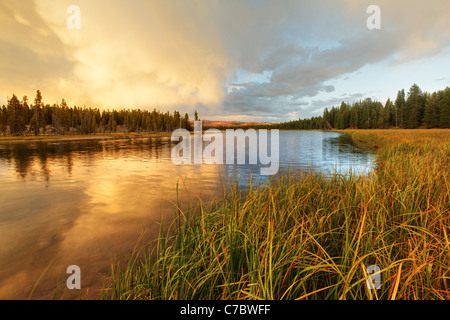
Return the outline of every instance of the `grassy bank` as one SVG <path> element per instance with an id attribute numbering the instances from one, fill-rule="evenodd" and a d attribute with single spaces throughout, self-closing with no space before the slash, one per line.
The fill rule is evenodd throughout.
<path id="1" fill-rule="evenodd" d="M 279 178 L 264 186 L 253 186 L 243 193 L 236 188 L 217 203 L 204 204 L 199 208 L 178 211 L 179 219 L 174 223 L 175 232 L 162 228 L 160 237 L 148 247 L 137 248 L 129 260 L 112 266 L 111 284 L 105 291 L 105 298 L 121 299 L 450 299 L 450 130 L 365 130 L 361 131 L 347 131 L 357 144 L 378 150 L 377 170 L 368 177 L 352 175 L 344 176 L 337 174 L 328 177 L 310 172 L 294 173 Z M 367 269 L 370 265 L 377 265 L 381 270 L 381 287 L 377 290 L 366 287 Z"/>

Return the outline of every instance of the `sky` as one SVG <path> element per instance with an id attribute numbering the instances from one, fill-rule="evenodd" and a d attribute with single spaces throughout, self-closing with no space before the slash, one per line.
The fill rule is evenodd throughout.
<path id="1" fill-rule="evenodd" d="M 450 0 L 323 0 L 319 1 L 289 0 L 71 0 L 0 0 L 0 106 L 15 93 L 21 100 L 24 95 L 32 102 L 38 89 L 42 92 L 44 103 L 53 104 L 65 99 L 70 106 L 83 106 L 104 109 L 122 108 L 179 111 L 193 116 L 195 109 L 203 120 L 228 120 L 281 122 L 322 115 L 323 109 L 339 106 L 342 101 L 349 103 L 369 97 L 384 102 L 389 98 L 393 101 L 400 89 L 407 91 L 414 83 L 427 93 L 450 87 Z M 367 24 L 374 13 L 366 10 L 371 4 L 380 7 L 380 29 L 368 29 Z M 69 28 L 74 12 L 66 9 L 75 4 L 80 10 L 79 29 Z"/>

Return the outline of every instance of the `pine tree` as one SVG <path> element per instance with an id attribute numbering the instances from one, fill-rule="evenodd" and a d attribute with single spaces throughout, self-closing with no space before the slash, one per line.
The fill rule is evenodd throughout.
<path id="1" fill-rule="evenodd" d="M 395 121 L 394 112 L 394 106 L 389 97 L 388 100 L 386 102 L 384 109 L 384 120 L 383 127 L 386 127 L 393 126 Z"/>
<path id="2" fill-rule="evenodd" d="M 359 110 L 358 105 L 356 104 L 354 104 L 351 109 L 351 111 L 350 126 L 355 129 L 358 129 L 358 122 L 359 114 L 358 116 Z"/>
<path id="3" fill-rule="evenodd" d="M 62 98 L 60 109 L 60 121 L 62 134 L 65 135 L 66 131 L 68 131 L 70 126 L 70 114 L 68 106 L 65 100 L 63 99 Z"/>
<path id="4" fill-rule="evenodd" d="M 0 110 L 0 132 L 2 135 L 6 135 L 7 133 L 8 125 L 8 121 L 7 110 L 4 104 Z"/>
<path id="5" fill-rule="evenodd" d="M 190 131 L 192 129 L 191 127 L 188 113 L 186 113 L 183 120 L 183 128 Z"/>
<path id="6" fill-rule="evenodd" d="M 88 109 L 85 109 L 81 111 L 80 120 L 81 118 L 80 129 L 81 134 L 90 134 L 92 131 L 92 125 L 93 121 L 91 113 Z"/>
<path id="7" fill-rule="evenodd" d="M 29 122 L 31 118 L 31 114 L 30 109 L 28 104 L 28 100 L 27 96 L 23 96 L 22 102 L 23 106 L 23 116 L 25 124 L 29 124 Z M 28 130 L 26 130 L 27 132 L 28 135 Z"/>
<path id="8" fill-rule="evenodd" d="M 395 126 L 398 127 L 403 127 L 404 116 L 405 98 L 405 92 L 403 88 L 400 92 L 399 90 L 397 96 L 395 103 Z"/>
<path id="9" fill-rule="evenodd" d="M 430 97 L 427 102 L 425 107 L 424 122 L 427 128 L 432 128 L 439 127 L 440 125 L 440 106 L 441 102 L 440 102 L 443 98 L 443 93 L 444 92 L 440 91 L 438 93 L 434 92 Z"/>
<path id="10" fill-rule="evenodd" d="M 40 90 L 37 90 L 37 91 L 34 103 L 34 114 L 32 120 L 34 120 L 34 125 L 35 135 L 38 136 L 39 134 L 41 122 L 41 112 L 42 100 L 42 96 Z"/>
<path id="11" fill-rule="evenodd" d="M 10 131 L 11 135 L 18 136 L 23 134 L 25 130 L 26 126 L 24 117 L 23 106 L 14 94 L 13 94 L 12 98 L 8 101 L 8 108 L 7 106 L 8 114 L 8 120 L 10 127 Z"/>
<path id="12" fill-rule="evenodd" d="M 442 95 L 442 99 L 440 101 L 440 108 L 439 106 L 440 112 L 440 127 L 445 128 L 450 128 L 450 88 L 448 87 L 443 91 Z"/>
<path id="13" fill-rule="evenodd" d="M 92 119 L 91 125 L 91 129 L 90 133 L 94 133 L 95 135 L 98 125 L 95 115 L 95 114 L 91 117 Z"/>
<path id="14" fill-rule="evenodd" d="M 406 115 L 405 124 L 405 128 L 411 128 L 409 129 L 418 128 L 422 123 L 425 106 L 425 98 L 418 85 L 414 84 L 409 90 L 407 99 L 405 105 L 405 117 Z"/>
<path id="15" fill-rule="evenodd" d="M 55 104 L 52 108 L 52 125 L 55 129 L 55 131 L 57 135 L 61 135 L 62 133 L 61 119 L 60 112 L 60 108 L 59 106 Z"/>

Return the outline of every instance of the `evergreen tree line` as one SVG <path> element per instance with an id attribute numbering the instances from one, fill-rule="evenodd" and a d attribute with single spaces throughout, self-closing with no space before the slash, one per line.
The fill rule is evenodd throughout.
<path id="1" fill-rule="evenodd" d="M 406 96 L 404 89 L 398 92 L 397 96 L 395 101 L 387 100 L 384 106 L 381 102 L 370 99 L 361 100 L 350 105 L 344 102 L 338 107 L 333 107 L 329 110 L 325 109 L 322 117 L 314 117 L 310 119 L 301 119 L 280 124 L 272 127 L 282 129 L 344 129 L 348 128 L 361 129 L 380 129 L 394 127 L 398 127 L 408 129 L 421 128 L 450 128 L 450 88 L 431 93 L 424 92 L 414 83 Z"/>
<path id="2" fill-rule="evenodd" d="M 105 110 L 101 111 L 97 108 L 69 107 L 64 99 L 58 104 L 49 105 L 43 103 L 41 91 L 37 90 L 34 102 L 30 105 L 26 96 L 20 101 L 15 94 L 7 102 L 7 106 L 3 105 L 0 111 L 0 135 L 10 135 L 14 136 L 27 135 L 52 134 L 62 135 L 67 134 L 87 134 L 125 132 L 170 132 L 179 128 L 192 130 L 187 112 L 183 118 L 178 111 L 164 113 L 157 110 L 150 111 L 137 109 L 133 110 L 126 109 L 118 110 Z M 196 118 L 199 116 L 196 111 Z"/>

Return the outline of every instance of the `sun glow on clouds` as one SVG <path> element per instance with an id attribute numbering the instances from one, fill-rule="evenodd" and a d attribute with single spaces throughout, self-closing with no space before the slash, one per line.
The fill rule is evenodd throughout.
<path id="1" fill-rule="evenodd" d="M 52 1 L 40 0 L 39 5 L 40 12 L 44 12 L 48 7 L 52 7 L 52 13 L 45 15 L 46 21 L 61 21 L 54 25 L 54 30 L 70 49 L 72 57 L 77 63 L 73 70 L 86 99 L 92 103 L 116 106 L 159 106 L 207 104 L 217 105 L 223 98 L 223 89 L 219 80 L 224 73 L 225 61 L 218 45 L 213 39 L 214 34 L 205 30 L 209 30 L 207 20 L 196 20 L 194 25 L 190 17 L 184 14 L 184 7 L 189 4 L 178 5 L 164 1 L 134 1 L 130 2 L 116 1 L 78 1 L 77 5 L 81 8 L 82 20 L 81 30 L 68 30 L 64 25 L 67 15 L 60 15 L 70 3 L 66 1 L 60 1 L 56 4 Z M 205 38 L 201 42 L 199 36 L 200 31 Z M 198 14 L 198 10 L 191 8 L 192 13 Z"/>
<path id="2" fill-rule="evenodd" d="M 215 119 L 283 121 L 320 115 L 322 109 L 344 97 L 364 97 L 374 91 L 379 99 L 395 94 L 398 90 L 422 81 L 428 83 L 437 78 L 426 68 L 432 64 L 432 57 L 440 55 L 442 79 L 449 70 L 448 48 L 450 44 L 450 6 L 448 0 L 433 0 L 433 5 L 417 0 L 377 1 L 382 10 L 382 29 L 374 32 L 366 28 L 368 0 L 342 0 L 316 1 L 286 0 L 282 1 L 200 0 L 191 1 L 93 0 L 28 0 L 18 1 L 0 0 L 0 99 L 1 104 L 13 93 L 33 98 L 37 88 L 43 92 L 45 102 L 54 103 L 64 98 L 72 105 L 112 108 L 142 108 L 175 109 L 192 114 L 196 108 L 204 119 Z M 409 73 L 388 88 L 379 75 L 393 75 L 404 64 L 423 60 L 422 68 Z M 69 30 L 66 26 L 67 6 L 77 4 L 81 10 L 81 30 Z"/>

